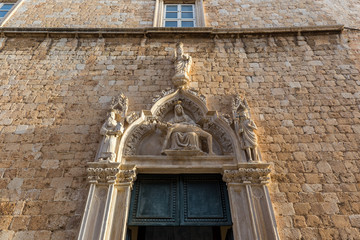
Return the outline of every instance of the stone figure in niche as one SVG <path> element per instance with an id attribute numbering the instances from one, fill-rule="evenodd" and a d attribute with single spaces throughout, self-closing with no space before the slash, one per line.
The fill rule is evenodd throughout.
<path id="1" fill-rule="evenodd" d="M 249 114 L 247 110 L 244 111 L 240 113 L 239 124 L 239 132 L 241 137 L 242 143 L 242 148 L 245 150 L 250 162 L 254 161 L 258 161 L 257 142 L 257 137 L 255 133 L 254 134 L 254 130 L 257 130 L 257 127 L 254 121 L 250 119 Z"/>
<path id="2" fill-rule="evenodd" d="M 192 63 L 192 59 L 190 55 L 184 54 L 183 49 L 183 45 L 181 42 L 176 45 L 175 58 L 174 62 L 175 68 L 175 74 L 173 78 L 173 82 L 176 87 L 182 87 L 186 85 L 189 81 L 189 77 L 188 75 L 190 71 Z"/>
<path id="3" fill-rule="evenodd" d="M 108 118 L 102 126 L 100 132 L 100 134 L 104 136 L 100 151 L 100 154 L 98 160 L 101 161 L 108 161 L 112 162 L 116 160 L 116 155 L 115 151 L 116 149 L 117 139 L 123 135 L 124 129 L 123 124 L 122 124 L 116 120 L 116 110 L 112 110 L 109 114 Z"/>
<path id="4" fill-rule="evenodd" d="M 178 101 L 174 108 L 174 117 L 168 122 L 164 125 L 167 129 L 167 134 L 163 145 L 162 152 L 163 154 L 167 152 L 166 150 L 190 150 L 202 152 L 199 138 L 202 137 L 206 138 L 209 152 L 210 155 L 214 154 L 212 146 L 212 135 L 202 129 L 185 113 L 180 101 Z"/>

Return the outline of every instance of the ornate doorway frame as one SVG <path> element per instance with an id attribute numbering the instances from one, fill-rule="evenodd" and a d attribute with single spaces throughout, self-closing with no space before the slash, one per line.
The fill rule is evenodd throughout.
<path id="1" fill-rule="evenodd" d="M 181 44 L 177 49 L 177 57 L 173 81 L 175 88 L 162 91 L 161 95 L 153 100 L 154 104 L 150 110 L 143 110 L 140 115 L 127 113 L 128 105 L 128 100 L 123 94 L 113 100 L 110 113 L 100 132 L 104 137 L 94 162 L 89 162 L 87 171 L 89 176 L 90 188 L 78 238 L 80 240 L 98 239 L 105 240 L 125 240 L 130 200 L 131 189 L 138 173 L 165 174 L 187 174 L 192 173 L 207 174 L 222 174 L 223 180 L 227 183 L 233 227 L 234 239 L 279 239 L 274 215 L 267 186 L 270 172 L 270 164 L 263 162 L 256 141 L 256 136 L 253 131 L 257 127 L 250 117 L 250 109 L 245 99 L 238 96 L 234 98 L 232 109 L 232 116 L 221 114 L 216 111 L 209 111 L 205 97 L 197 92 L 188 88 L 189 78 L 188 74 L 191 66 L 191 57 L 183 53 Z M 187 120 L 188 129 L 178 131 L 174 127 L 178 122 L 184 128 L 181 122 Z M 183 147 L 183 138 L 193 138 L 191 148 L 187 146 Z M 176 108 L 181 108 L 180 114 L 183 120 L 175 122 Z M 177 135 L 181 136 L 174 145 L 165 143 L 169 137 L 172 142 Z M 172 134 L 163 134 L 171 130 Z"/>

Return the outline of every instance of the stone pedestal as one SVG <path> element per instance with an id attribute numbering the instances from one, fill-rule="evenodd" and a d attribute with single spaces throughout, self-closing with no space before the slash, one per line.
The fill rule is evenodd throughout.
<path id="1" fill-rule="evenodd" d="M 176 88 L 179 88 L 188 86 L 190 82 L 189 76 L 185 73 L 181 74 L 178 74 L 173 77 L 172 80 L 173 83 Z"/>

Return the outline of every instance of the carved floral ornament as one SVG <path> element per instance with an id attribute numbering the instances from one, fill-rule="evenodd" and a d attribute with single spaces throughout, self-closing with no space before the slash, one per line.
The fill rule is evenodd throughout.
<path id="1" fill-rule="evenodd" d="M 237 170 L 225 170 L 223 174 L 223 180 L 228 183 L 233 183 L 252 184 L 266 184 L 270 181 L 269 175 L 271 171 L 269 168 L 240 168 Z"/>
<path id="2" fill-rule="evenodd" d="M 117 172 L 118 174 L 119 170 L 118 168 L 110 167 L 97 167 L 95 168 L 87 168 L 89 182 L 98 184 L 99 183 L 109 183 L 107 184 L 115 183 Z"/>
<path id="3" fill-rule="evenodd" d="M 136 166 L 132 169 L 128 170 L 121 170 L 117 167 L 116 167 L 109 165 L 108 166 L 104 165 L 100 166 L 102 165 L 97 166 L 95 165 L 92 167 L 87 168 L 89 183 L 98 184 L 105 184 L 124 183 L 128 183 L 132 184 L 136 179 L 136 173 L 137 175 Z"/>

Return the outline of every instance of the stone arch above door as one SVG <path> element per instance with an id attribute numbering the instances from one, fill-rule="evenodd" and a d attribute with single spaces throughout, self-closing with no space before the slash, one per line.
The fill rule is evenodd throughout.
<path id="1" fill-rule="evenodd" d="M 217 111 L 209 111 L 206 105 L 206 101 L 204 97 L 191 90 L 178 89 L 168 91 L 165 95 L 157 100 L 152 107 L 150 111 L 142 111 L 141 117 L 132 124 L 128 128 L 124 135 L 120 144 L 119 156 L 128 156 L 161 155 L 161 149 L 166 137 L 163 131 L 158 127 L 160 123 L 169 123 L 174 116 L 174 108 L 177 102 L 180 101 L 186 115 L 190 117 L 201 129 L 211 134 L 213 140 L 214 156 L 230 156 L 241 159 L 241 152 L 238 146 L 236 136 L 234 132 L 224 118 Z M 204 152 L 210 147 L 206 146 L 202 150 Z M 178 157 L 181 156 L 181 151 L 179 151 Z M 201 139 L 204 147 L 204 139 Z"/>

